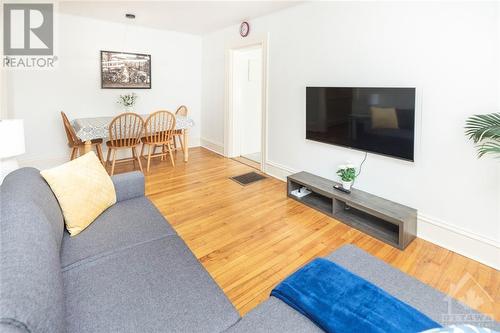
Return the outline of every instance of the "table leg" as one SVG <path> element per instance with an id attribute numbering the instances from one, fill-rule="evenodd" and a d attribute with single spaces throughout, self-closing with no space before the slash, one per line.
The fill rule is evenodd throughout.
<path id="1" fill-rule="evenodd" d="M 92 145 L 91 140 L 88 140 L 84 142 L 83 154 L 85 154 L 91 151 Z"/>
<path id="2" fill-rule="evenodd" d="M 183 132 L 183 148 L 184 162 L 188 162 L 188 129 L 184 129 Z"/>

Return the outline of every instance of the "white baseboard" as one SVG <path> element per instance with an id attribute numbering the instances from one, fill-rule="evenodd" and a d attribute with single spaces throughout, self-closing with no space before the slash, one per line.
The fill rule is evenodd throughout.
<path id="1" fill-rule="evenodd" d="M 223 144 L 215 142 L 212 141 L 204 138 L 200 138 L 200 146 L 205 148 L 220 155 L 224 156 L 224 148 Z"/>
<path id="2" fill-rule="evenodd" d="M 199 147 L 201 144 L 201 139 L 199 137 L 195 137 L 193 138 L 189 137 L 188 140 L 188 147 Z"/>
<path id="3" fill-rule="evenodd" d="M 467 257 L 492 267 L 496 269 L 500 269 L 500 246 L 499 242 L 476 234 L 432 217 L 418 213 L 418 226 L 417 235 L 418 237 L 433 243 Z"/>
<path id="4" fill-rule="evenodd" d="M 417 225 L 418 226 L 417 235 L 418 237 L 462 255 L 487 265 L 496 269 L 500 269 L 500 246 L 499 242 L 452 225 L 438 219 L 419 213 Z M 286 176 L 298 172 L 292 169 L 275 162 L 267 161 L 265 173 L 286 182 Z"/>
<path id="5" fill-rule="evenodd" d="M 17 159 L 20 167 L 34 167 L 40 169 L 45 169 L 57 166 L 64 163 L 69 161 L 70 154 L 70 150 L 65 147 L 61 148 L 66 152 L 62 154 L 48 156 L 46 155 L 35 155 L 21 156 Z M 189 138 L 188 146 L 191 148 L 200 146 L 200 138 L 194 137 L 196 138 Z M 131 157 L 130 149 L 129 151 L 118 151 L 117 157 L 118 159 Z M 103 145 L 104 158 L 106 158 L 106 153 L 107 151 L 105 145 Z M 140 151 L 140 145 L 139 148 Z"/>
<path id="6" fill-rule="evenodd" d="M 288 176 L 292 174 L 297 172 L 289 168 L 278 163 L 273 162 L 268 160 L 266 163 L 264 172 L 269 175 L 273 177 L 286 182 L 287 175 Z"/>

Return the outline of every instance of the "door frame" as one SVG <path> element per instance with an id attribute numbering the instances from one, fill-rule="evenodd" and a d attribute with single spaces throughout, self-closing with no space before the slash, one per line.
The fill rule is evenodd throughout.
<path id="1" fill-rule="evenodd" d="M 225 104 L 224 111 L 225 115 L 224 120 L 224 156 L 230 158 L 235 157 L 236 150 L 234 146 L 237 127 L 237 119 L 234 115 L 235 111 L 233 98 L 234 90 L 234 56 L 235 52 L 248 48 L 257 46 L 260 47 L 262 53 L 261 57 L 262 63 L 261 68 L 262 72 L 261 111 L 261 157 L 260 170 L 265 173 L 267 162 L 267 117 L 268 95 L 268 34 L 261 34 L 236 40 L 227 44 L 225 48 Z"/>

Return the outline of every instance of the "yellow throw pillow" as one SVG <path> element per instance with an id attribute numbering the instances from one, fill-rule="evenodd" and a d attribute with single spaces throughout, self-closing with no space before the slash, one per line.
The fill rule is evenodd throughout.
<path id="1" fill-rule="evenodd" d="M 41 171 L 41 175 L 47 182 L 58 200 L 64 216 L 66 226 L 71 236 L 75 236 L 87 227 L 105 210 L 116 202 L 116 195 L 114 186 L 112 181 L 105 169 L 96 156 L 94 152 L 89 152 L 81 157 L 54 168 Z"/>
<path id="2" fill-rule="evenodd" d="M 375 129 L 383 129 L 381 128 L 390 129 L 395 129 L 399 128 L 397 116 L 395 108 L 372 107 L 370 108 L 371 112 L 372 128 Z"/>

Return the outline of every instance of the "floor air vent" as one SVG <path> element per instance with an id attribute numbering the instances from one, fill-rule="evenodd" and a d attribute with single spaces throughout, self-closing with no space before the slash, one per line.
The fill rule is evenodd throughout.
<path id="1" fill-rule="evenodd" d="M 255 172 L 252 172 L 248 173 L 233 177 L 229 178 L 242 185 L 245 186 L 252 183 L 266 178 L 266 177 Z"/>

